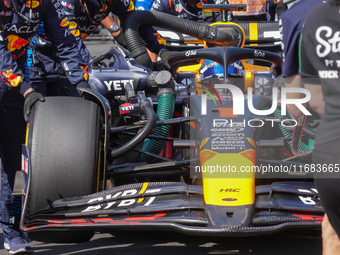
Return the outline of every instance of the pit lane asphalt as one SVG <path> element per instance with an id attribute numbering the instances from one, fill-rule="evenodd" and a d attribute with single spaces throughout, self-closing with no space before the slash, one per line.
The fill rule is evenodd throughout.
<path id="1" fill-rule="evenodd" d="M 322 251 L 320 234 L 308 232 L 302 233 L 292 232 L 288 233 L 257 237 L 229 238 L 220 238 L 189 236 L 171 232 L 151 231 L 131 231 L 129 232 L 105 233 L 97 233 L 89 242 L 77 244 L 56 244 L 33 241 L 29 242 L 33 249 L 35 254 L 44 255 L 106 255 L 110 254 L 119 255 L 133 255 L 137 254 L 142 255 L 191 255 L 204 254 L 215 255 L 238 254 L 243 255 L 247 254 L 252 255 L 321 255 Z M 87 41 L 86 44 L 91 52 L 92 56 L 98 56 L 111 48 L 113 42 L 105 41 Z M 2 230 L 0 228 L 0 255 L 6 255 L 9 253 L 2 247 L 3 239 Z"/>

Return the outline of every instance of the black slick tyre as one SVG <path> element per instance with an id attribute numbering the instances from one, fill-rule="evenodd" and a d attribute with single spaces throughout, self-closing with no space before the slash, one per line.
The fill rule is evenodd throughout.
<path id="1" fill-rule="evenodd" d="M 101 124 L 100 123 L 100 108 L 94 103 L 81 98 L 73 97 L 46 97 L 46 102 L 37 102 L 29 123 L 27 144 L 29 151 L 31 168 L 30 187 L 27 200 L 26 216 L 34 218 L 34 214 L 40 210 L 49 207 L 48 199 L 52 202 L 61 198 L 65 198 L 88 195 L 95 192 L 99 182 L 98 182 L 100 139 Z M 73 230 L 69 231 L 46 231 L 28 232 L 28 237 L 33 240 L 48 242 L 82 242 L 90 240 L 95 232 L 91 230 Z"/>

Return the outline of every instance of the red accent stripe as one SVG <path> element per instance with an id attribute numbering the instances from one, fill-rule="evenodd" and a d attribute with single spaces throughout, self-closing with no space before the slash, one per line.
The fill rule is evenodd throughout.
<path id="1" fill-rule="evenodd" d="M 321 219 L 322 221 L 324 217 L 323 216 L 315 215 L 306 215 L 296 214 L 292 214 L 293 216 L 298 217 L 305 220 L 310 220 L 318 222 L 320 222 Z"/>
<path id="2" fill-rule="evenodd" d="M 111 218 L 102 218 L 98 219 L 93 219 L 91 220 L 95 222 L 100 221 L 113 221 L 113 219 Z"/>
<path id="3" fill-rule="evenodd" d="M 162 213 L 164 214 L 157 214 L 153 216 L 147 217 L 132 217 L 126 218 L 123 220 L 153 220 L 157 218 L 166 216 L 166 213 Z"/>
<path id="4" fill-rule="evenodd" d="M 58 222 L 69 221 L 73 222 L 86 221 L 86 219 L 67 219 L 63 220 L 62 219 L 58 220 L 46 220 L 49 222 Z"/>
<path id="5" fill-rule="evenodd" d="M 122 223 L 126 224 L 127 222 L 123 221 L 119 221 L 121 222 L 110 222 L 110 224 L 118 224 Z M 137 221 L 132 221 L 130 222 L 128 223 L 141 223 Z"/>

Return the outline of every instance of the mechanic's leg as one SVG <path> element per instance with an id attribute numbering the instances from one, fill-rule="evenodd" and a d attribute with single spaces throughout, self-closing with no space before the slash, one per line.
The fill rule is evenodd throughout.
<path id="1" fill-rule="evenodd" d="M 325 255 L 331 255 L 340 254 L 340 240 L 337 234 L 329 221 L 327 214 L 325 214 L 324 219 L 322 223 L 322 244 L 323 250 L 322 254 Z"/>
<path id="2" fill-rule="evenodd" d="M 21 202 L 17 205 L 13 203 L 12 192 L 14 181 L 16 171 L 21 169 L 21 146 L 24 142 L 25 134 L 25 122 L 23 118 L 23 104 L 24 100 L 22 95 L 19 93 L 18 89 L 8 89 L 4 84 L 0 84 L 1 89 L 0 94 L 0 146 L 1 168 L 0 215 L 0 225 L 4 233 L 13 238 L 21 235 L 18 226 L 21 210 Z"/>
<path id="3" fill-rule="evenodd" d="M 340 198 L 340 176 L 338 172 L 333 172 L 319 173 L 315 174 L 315 182 L 321 201 L 326 213 L 322 226 L 323 254 L 326 255 L 340 254 L 340 242 L 339 238 L 340 234 L 340 206 L 339 202 Z M 327 164 L 334 169 L 337 163 L 339 167 L 340 144 L 340 140 L 336 140 L 325 144 L 316 144 L 313 153 L 313 163 L 318 164 Z"/>

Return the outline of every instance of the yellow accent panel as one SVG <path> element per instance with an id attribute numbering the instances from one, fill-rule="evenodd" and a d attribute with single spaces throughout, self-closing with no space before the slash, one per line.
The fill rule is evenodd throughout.
<path id="1" fill-rule="evenodd" d="M 232 174 L 226 173 L 218 173 L 202 172 L 203 181 L 204 197 L 206 204 L 222 206 L 237 206 L 253 204 L 255 197 L 255 181 L 253 173 L 241 173 L 243 178 L 227 178 Z M 252 161 L 246 158 L 241 153 L 222 153 L 216 155 L 209 159 L 203 164 L 203 168 L 209 166 L 214 166 L 218 165 L 222 167 L 230 165 L 235 167 L 240 170 L 242 166 L 252 166 L 254 165 Z M 222 199 L 234 199 L 234 201 L 225 201 Z M 222 174 L 224 177 L 220 178 Z"/>
<path id="2" fill-rule="evenodd" d="M 27 123 L 26 130 L 26 136 L 25 141 L 25 145 L 28 146 L 28 141 L 29 129 L 30 125 L 31 124 Z"/>
<path id="3" fill-rule="evenodd" d="M 241 60 L 242 63 L 245 71 L 246 71 L 245 80 L 244 91 L 247 91 L 248 87 L 253 87 L 254 83 L 253 79 L 254 77 L 252 72 L 257 71 L 269 71 L 270 69 L 271 68 L 257 65 L 248 64 L 247 61 L 248 60 Z"/>
<path id="4" fill-rule="evenodd" d="M 250 87 L 253 87 L 253 77 L 251 72 L 246 72 L 245 78 L 244 91 L 248 91 L 246 90 Z"/>
<path id="5" fill-rule="evenodd" d="M 254 40 L 257 41 L 258 39 L 258 24 L 256 23 L 249 23 L 249 38 L 250 40 Z M 252 45 L 258 45 L 256 44 L 249 44 Z"/>
<path id="6" fill-rule="evenodd" d="M 148 186 L 148 182 L 144 182 L 146 183 L 143 183 L 142 189 L 140 190 L 139 194 L 143 194 L 147 188 Z"/>
<path id="7" fill-rule="evenodd" d="M 137 202 L 138 203 L 142 202 L 144 199 L 145 198 L 139 198 Z"/>
<path id="8" fill-rule="evenodd" d="M 196 74 L 196 75 L 199 74 L 199 71 L 201 67 L 201 62 L 198 64 L 192 65 L 179 67 L 177 72 L 192 72 Z"/>

